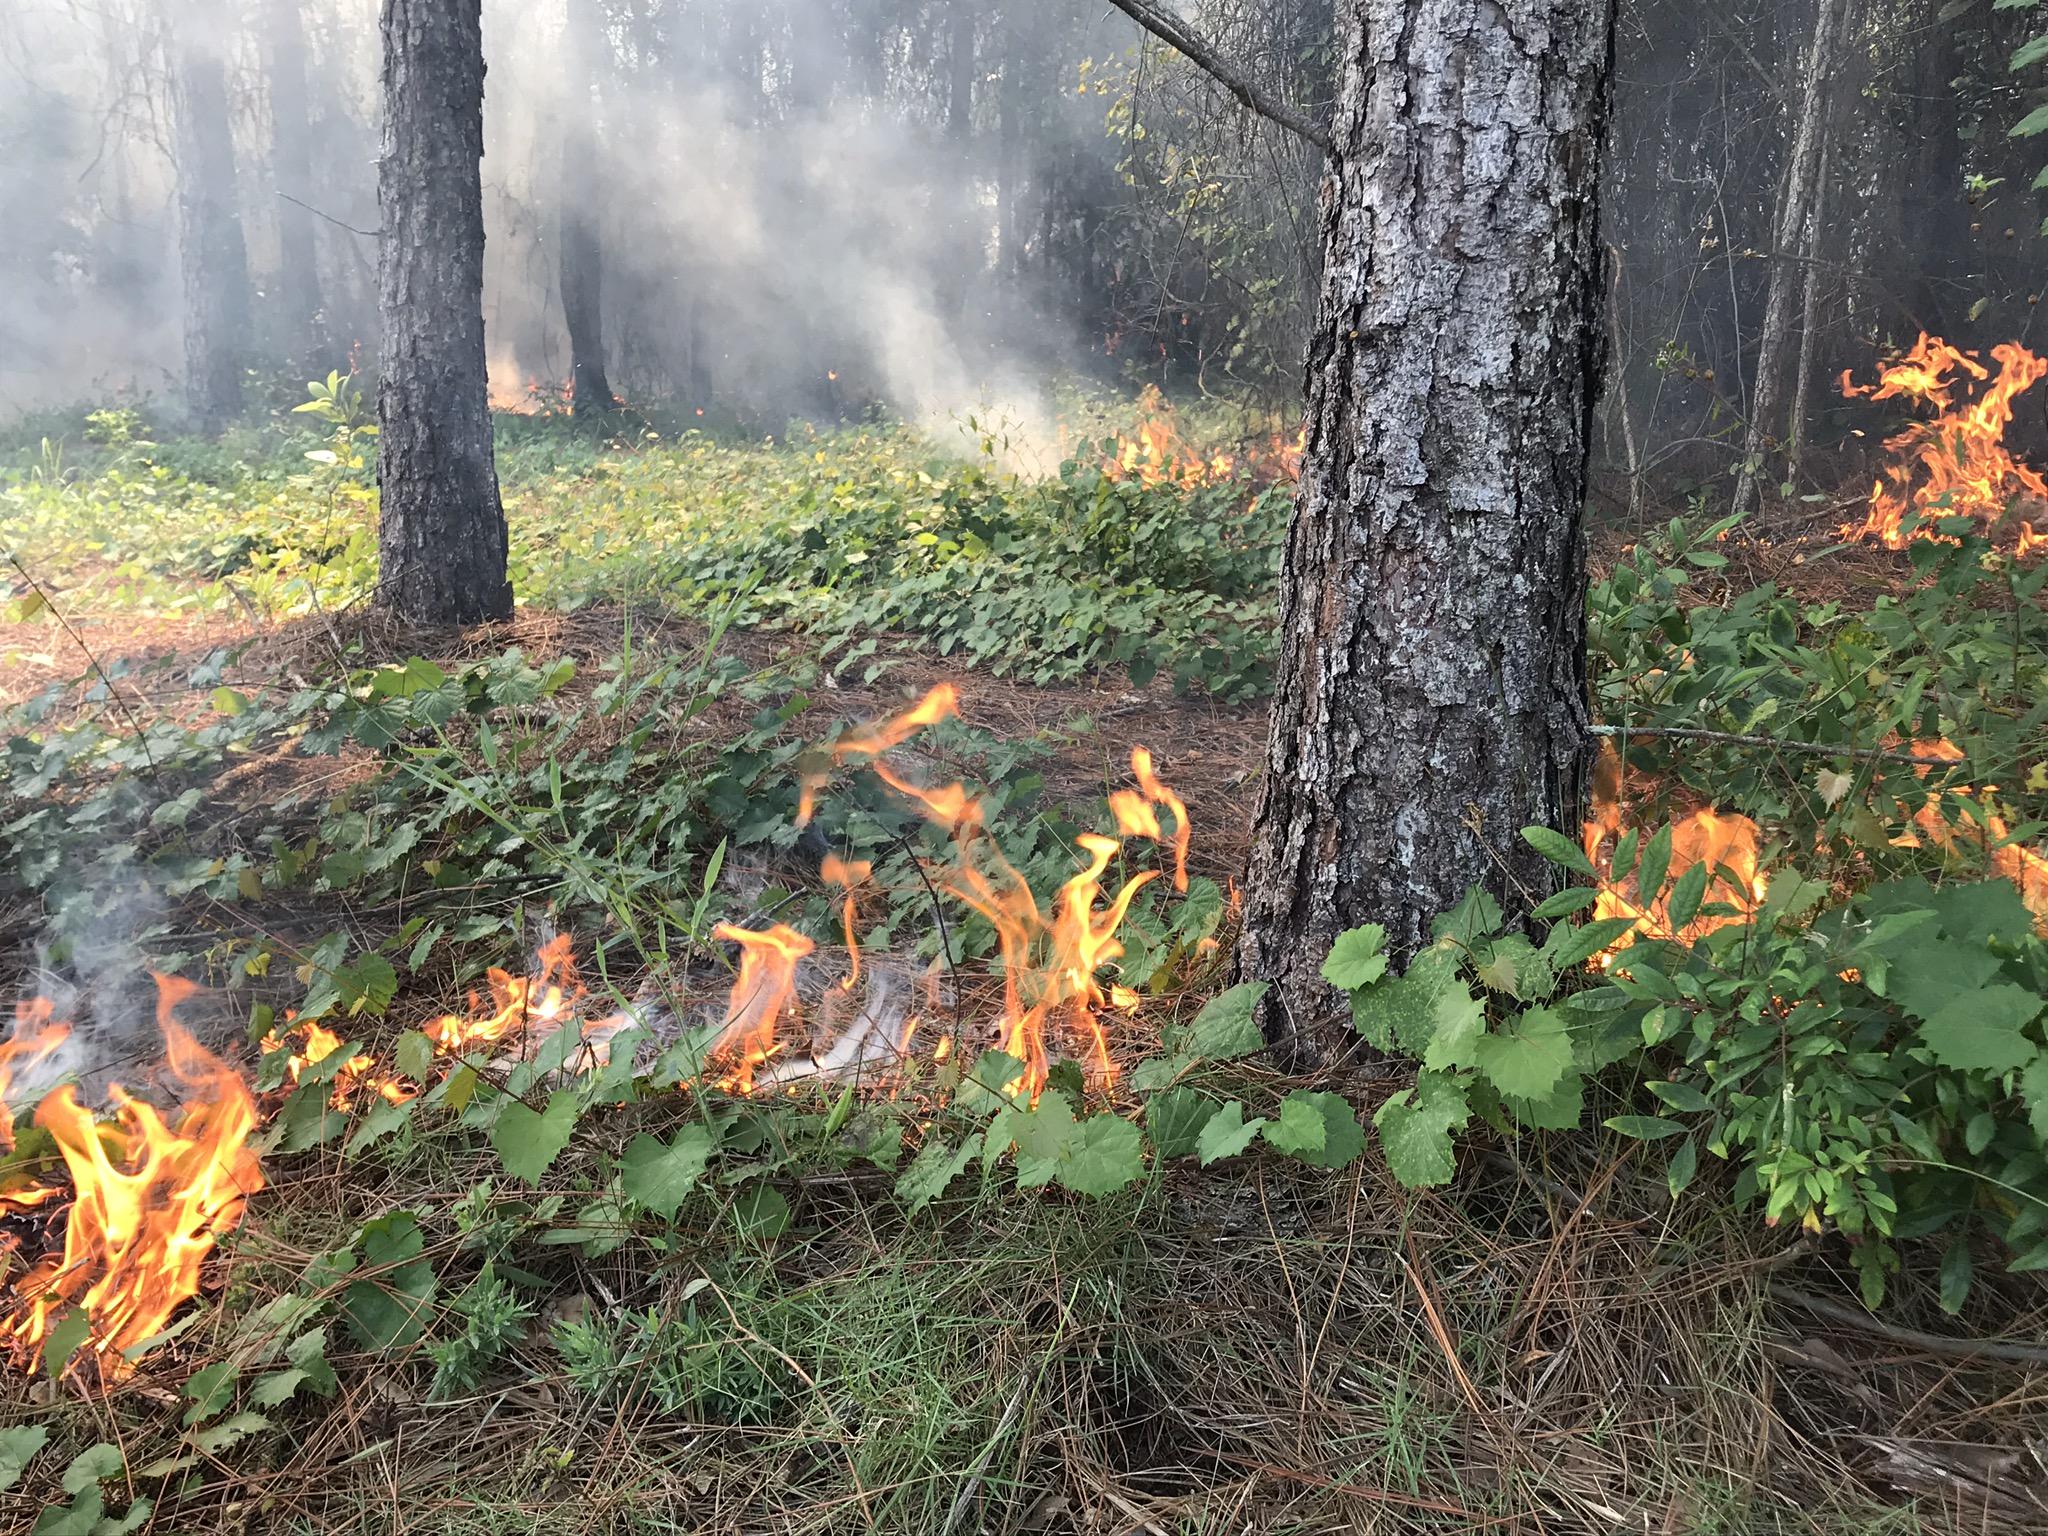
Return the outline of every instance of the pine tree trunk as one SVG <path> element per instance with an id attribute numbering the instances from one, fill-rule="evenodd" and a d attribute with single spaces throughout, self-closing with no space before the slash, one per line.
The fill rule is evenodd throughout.
<path id="1" fill-rule="evenodd" d="M 1755 508 L 1773 428 L 1778 419 L 1785 351 L 1800 294 L 1802 264 L 1795 257 L 1807 232 L 1818 186 L 1828 82 L 1848 0 L 1816 0 L 1815 22 L 1801 83 L 1800 108 L 1781 201 L 1774 224 L 1772 261 L 1765 313 L 1757 349 L 1753 392 L 1743 458 L 1731 510 L 1743 514 Z"/>
<path id="2" fill-rule="evenodd" d="M 277 282 L 285 341 L 292 361 L 316 373 L 334 365 L 318 269 L 318 248 L 312 214 L 301 204 L 314 201 L 304 35 L 299 0 L 275 0 L 267 7 L 269 84 L 272 136 L 272 171 L 277 190 L 299 201 L 276 197 L 280 264 Z"/>
<path id="3" fill-rule="evenodd" d="M 513 603 L 507 572 L 507 535 L 494 466 L 482 308 L 484 234 L 481 186 L 483 63 L 480 0 L 382 0 L 384 135 L 379 169 L 380 239 L 380 604 L 413 623 L 458 624 L 508 617 Z"/>
<path id="4" fill-rule="evenodd" d="M 214 434 L 243 410 L 242 380 L 248 352 L 249 288 L 246 249 L 237 201 L 234 156 L 219 35 L 214 19 L 197 6 L 181 20 L 175 41 L 179 235 L 183 294 L 187 404 L 200 431 Z"/>
<path id="5" fill-rule="evenodd" d="M 1597 201 L 1609 98 L 1614 0 L 1339 0 L 1335 158 L 1321 196 L 1324 261 L 1319 316 L 1307 350 L 1307 447 L 1282 571 L 1279 664 L 1265 783 L 1254 827 L 1238 971 L 1270 982 L 1261 1023 L 1287 1056 L 1316 1057 L 1344 1006 L 1319 969 L 1337 934 L 1376 921 L 1401 960 L 1429 942 L 1431 919 L 1482 884 L 1518 922 L 1558 885 L 1558 873 L 1518 836 L 1527 824 L 1575 831 L 1589 752 L 1582 508 L 1591 413 L 1604 356 Z"/>
<path id="6" fill-rule="evenodd" d="M 602 297 L 603 260 L 598 221 L 603 202 L 604 164 L 596 111 L 597 61 L 604 43 L 596 0 L 569 0 L 566 47 L 571 89 L 565 116 L 561 173 L 562 219 L 559 255 L 560 291 L 571 351 L 573 413 L 579 416 L 610 414 L 617 402 L 606 373 Z"/>

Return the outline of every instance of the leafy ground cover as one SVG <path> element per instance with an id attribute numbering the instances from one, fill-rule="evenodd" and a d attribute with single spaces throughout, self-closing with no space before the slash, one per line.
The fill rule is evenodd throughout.
<path id="1" fill-rule="evenodd" d="M 1478 898 L 1444 917 L 1441 946 L 1398 975 L 1365 930 L 1328 957 L 1381 1061 L 1294 1082 L 1262 1067 L 1219 953 L 1261 746 L 1253 634 L 1267 603 L 1277 499 L 1243 483 L 1149 487 L 1087 463 L 1034 483 L 877 428 L 775 447 L 692 438 L 603 443 L 549 422 L 510 422 L 504 463 L 528 613 L 463 645 L 391 631 L 353 607 L 367 582 L 360 408 L 335 380 L 299 437 L 139 449 L 140 423 L 102 416 L 81 449 L 29 447 L 1 492 L 16 568 L 5 817 L 9 925 L 76 981 L 103 974 L 107 895 L 121 892 L 124 954 L 207 981 L 207 1038 L 241 1056 L 266 1103 L 267 1187 L 209 1265 L 207 1293 L 114 1397 L 15 1374 L 0 1454 L 0 1509 L 46 1529 L 826 1530 L 1898 1530 L 2039 1525 L 2037 1393 L 2048 959 L 2026 904 L 2044 815 L 2048 661 L 2040 578 L 1965 533 L 1894 559 L 1802 548 L 1800 566 L 1699 519 L 1606 553 L 1593 607 L 1599 710 L 1615 748 L 1588 839 L 1538 842 L 1583 878 L 1542 943 L 1505 933 Z M 1068 877 L 1134 742 L 1153 745 L 1199 829 L 1188 892 L 1145 888 L 1117 972 L 1148 1020 L 1113 1093 L 1061 1072 L 1034 1106 L 985 1036 L 887 1094 L 706 1094 L 689 1032 L 575 1079 L 436 1048 L 430 1021 L 558 928 L 575 936 L 593 996 L 693 1017 L 732 982 L 716 922 L 786 920 L 829 947 L 841 909 L 815 876 L 827 850 L 877 869 L 859 924 L 878 959 L 951 962 L 958 1018 L 1000 991 L 994 930 L 934 893 L 947 839 L 857 774 L 800 830 L 797 791 L 843 722 L 875 718 L 969 662 L 967 718 L 916 740 L 918 774 L 972 786 L 1008 859 L 1042 892 Z M 300 1072 L 256 1044 L 292 1014 L 349 1041 Z M 360 1053 L 417 1090 L 401 1102 L 336 1090 Z M 1751 818 L 1751 842 L 1692 844 L 1702 812 Z M 49 1154 L 25 1125 L 5 1177 L 30 1178 Z"/>

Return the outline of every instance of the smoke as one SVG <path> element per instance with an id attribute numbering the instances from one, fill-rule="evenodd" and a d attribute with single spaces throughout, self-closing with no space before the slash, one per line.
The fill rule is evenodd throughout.
<path id="1" fill-rule="evenodd" d="M 1026 245 L 1055 232 L 1051 201 L 1017 216 L 1037 165 L 1107 177 L 1117 157 L 1099 103 L 1069 99 L 1053 57 L 1130 47 L 1130 28 L 1063 0 L 1025 11 L 977 6 L 963 26 L 943 4 L 889 13 L 843 0 L 735 0 L 614 7 L 597 0 L 486 0 L 486 325 L 494 395 L 505 405 L 571 374 L 559 279 L 563 213 L 580 196 L 599 232 L 610 381 L 631 402 L 705 408 L 714 418 L 776 433 L 790 420 L 855 421 L 879 406 L 971 451 L 993 423 L 1016 451 L 1051 438 L 1043 382 L 1084 353 L 1073 300 L 1047 275 L 1026 277 Z M 261 374 L 319 371 L 374 359 L 378 31 L 374 6 L 342 0 L 18 0 L 0 19 L 0 206 L 0 413 L 69 405 L 122 393 L 175 398 L 185 371 L 179 240 L 180 57 L 196 48 L 225 61 L 235 209 L 249 250 L 250 366 Z M 587 70 L 570 34 L 571 5 L 597 7 Z M 285 49 L 303 65 L 304 88 L 273 90 Z M 1014 120 L 1024 87 L 1021 38 L 1035 50 L 1027 123 Z M 287 266 L 293 230 L 311 227 L 309 271 Z"/>

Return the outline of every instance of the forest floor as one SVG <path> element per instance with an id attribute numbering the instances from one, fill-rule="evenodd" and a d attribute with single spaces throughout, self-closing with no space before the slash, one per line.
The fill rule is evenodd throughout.
<path id="1" fill-rule="evenodd" d="M 205 1268 L 201 1299 L 115 1393 L 25 1370 L 0 1381 L 0 1420 L 51 1436 L 12 1493 L 0 1437 L 0 1525 L 66 1529 L 679 1532 L 1811 1532 L 2048 1529 L 2048 1298 L 1984 1258 L 1961 1295 L 1938 1248 L 1906 1241 L 1882 1311 L 1865 1312 L 1842 1234 L 1771 1223 L 1716 1171 L 1677 1198 L 1666 1147 L 1600 1129 L 1473 1135 L 1447 1183 L 1408 1188 L 1374 1146 L 1335 1169 L 1261 1149 L 1209 1168 L 1156 1148 L 1145 1177 L 1101 1193 L 1021 1187 L 968 1137 L 950 1175 L 921 1178 L 955 1124 L 932 1105 L 944 1073 L 866 1101 L 831 1084 L 710 1108 L 693 1092 L 597 1094 L 538 1166 L 444 1076 L 407 1109 L 290 1085 L 276 1052 L 256 1071 L 265 1184 Z M 257 1039 L 328 988 L 326 1021 L 381 1062 L 556 928 L 574 935 L 592 991 L 641 999 L 654 976 L 707 1007 L 730 985 L 707 923 L 787 917 L 835 955 L 836 905 L 796 824 L 796 780 L 845 723 L 882 719 L 942 681 L 960 685 L 962 720 L 923 741 L 918 766 L 966 780 L 1017 866 L 1049 895 L 1136 744 L 1151 747 L 1193 824 L 1190 898 L 1138 903 L 1124 974 L 1149 966 L 1139 1027 L 1156 1039 L 1222 992 L 1221 939 L 1259 785 L 1272 568 L 1285 495 L 1257 477 L 1147 486 L 1084 472 L 1034 489 L 879 429 L 784 445 L 605 443 L 547 423 L 505 426 L 520 615 L 457 638 L 398 630 L 368 611 L 362 447 L 344 417 L 305 441 L 151 446 L 128 424 L 70 465 L 30 452 L 0 486 L 0 521 L 20 563 L 0 672 L 9 746 L 6 986 L 19 995 L 52 969 L 105 1009 L 142 957 L 210 983 L 207 1038 L 248 1068 Z M 1594 640 L 1605 692 L 1654 719 L 1779 732 L 1824 722 L 1825 654 L 1796 647 L 1927 583 L 1902 556 L 1838 544 L 1832 508 L 1781 516 L 1775 534 L 1671 544 L 1603 531 Z M 904 830 L 852 790 L 823 817 L 828 837 L 878 865 L 871 965 L 953 948 Z M 1717 804 L 1795 827 L 1811 762 L 1660 762 L 1642 806 Z M 1214 1082 L 1279 1121 L 1287 1095 L 1337 1091 L 1372 1119 L 1408 1072 L 1344 1066 L 1299 1081 L 1238 1059 Z M 1743 711 L 1660 692 L 1648 645 L 1677 654 Z M 1949 670 L 1892 716 L 1863 700 L 1856 741 L 1880 742 L 1927 697 L 1981 686 Z M 1636 1061 L 1586 1090 L 1607 1111 L 1638 1105 Z M 1637 567 L 1668 573 L 1657 603 L 1609 588 Z M 634 1178 L 641 1147 L 675 1160 L 673 1188 Z M 100 1444 L 114 1459 L 58 1482 L 69 1458 Z M 1768 653 L 1793 681 L 1760 686 L 1745 670 Z M 681 1171 L 708 1125 L 720 1160 Z M 1625 613 L 1677 632 L 1623 640 Z M 954 1020 L 987 990 L 954 979 Z"/>

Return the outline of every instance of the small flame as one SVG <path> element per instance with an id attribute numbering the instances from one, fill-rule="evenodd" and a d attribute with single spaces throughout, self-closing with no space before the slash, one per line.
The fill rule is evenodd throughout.
<path id="1" fill-rule="evenodd" d="M 13 1150 L 14 1142 L 10 1093 L 14 1079 L 44 1065 L 67 1041 L 72 1031 L 68 1023 L 52 1022 L 54 1008 L 50 998 L 35 998 L 16 1005 L 14 1027 L 7 1040 L 0 1043 L 0 1152 Z"/>
<path id="2" fill-rule="evenodd" d="M 849 957 L 850 970 L 840 983 L 841 989 L 850 993 L 860 977 L 860 949 L 856 930 L 857 904 L 855 889 L 870 878 L 873 866 L 868 861 L 843 861 L 837 855 L 827 854 L 821 865 L 821 877 L 829 882 L 842 886 L 846 892 L 841 907 L 842 931 Z"/>
<path id="3" fill-rule="evenodd" d="M 425 1025 L 423 1031 L 443 1054 L 458 1054 L 474 1044 L 489 1043 L 526 1033 L 534 1024 L 551 1025 L 569 1018 L 585 994 L 574 963 L 570 936 L 560 933 L 542 944 L 536 952 L 536 974 L 521 977 L 493 967 L 486 977 L 492 1006 L 487 1014 L 475 994 L 470 997 L 471 1017 L 445 1015 Z"/>
<path id="4" fill-rule="evenodd" d="M 2048 856 L 2012 842 L 1995 848 L 2009 836 L 2009 824 L 1994 807 L 1995 784 L 1976 789 L 1965 785 L 1953 787 L 1950 792 L 1976 799 L 1980 812 L 1951 821 L 1943 812 L 1940 796 L 1931 797 L 1914 813 L 1913 822 L 1919 833 L 1909 831 L 1893 839 L 1895 846 L 1921 847 L 1923 838 L 1945 854 L 1971 849 L 1985 862 L 1991 873 L 2012 882 L 2043 936 L 2048 938 Z M 1946 737 L 1912 742 L 1912 751 L 1917 755 L 1961 763 L 1966 754 Z M 1925 780 L 1933 765 L 1916 766 L 1915 775 Z"/>
<path id="5" fill-rule="evenodd" d="M 1840 383 L 1845 398 L 1905 399 L 1933 409 L 1931 418 L 1914 422 L 1884 442 L 1895 461 L 1875 485 L 1864 521 L 1843 526 L 1844 535 L 1870 537 L 1893 549 L 1904 548 L 1911 538 L 1940 538 L 1931 529 L 1907 530 L 1908 517 L 1970 516 L 1989 529 L 2021 497 L 2048 504 L 2048 483 L 2038 471 L 2014 458 L 2004 445 L 2004 433 L 2014 416 L 2013 399 L 2048 374 L 2048 362 L 2015 343 L 1999 344 L 1990 353 L 2000 369 L 1995 380 L 1978 356 L 1924 333 L 1905 355 L 1880 366 L 1878 384 L 1859 387 L 1845 370 Z M 2019 556 L 2048 548 L 2048 530 L 2014 516 Z M 1978 383 L 1991 382 L 1975 399 L 1958 407 L 1955 396 L 1965 376 Z"/>
<path id="6" fill-rule="evenodd" d="M 1135 436 L 1118 433 L 1102 467 L 1112 480 L 1134 479 L 1147 487 L 1171 486 L 1189 490 L 1242 478 L 1265 481 L 1298 479 L 1306 429 L 1289 438 L 1278 433 L 1237 453 L 1219 452 L 1205 453 L 1187 442 L 1181 433 L 1175 412 L 1156 386 L 1147 386 L 1138 399 L 1140 417 Z"/>
<path id="7" fill-rule="evenodd" d="M 723 1031 L 713 1048 L 713 1056 L 728 1061 L 728 1075 L 719 1085 L 742 1095 L 752 1091 L 756 1069 L 780 1052 L 776 1028 L 784 1012 L 794 1005 L 796 967 L 815 947 L 812 940 L 781 923 L 765 931 L 748 930 L 723 922 L 714 928 L 715 936 L 741 945 L 739 972 L 732 989 Z"/>
<path id="8" fill-rule="evenodd" d="M 151 1105 L 112 1087 L 113 1121 L 102 1125 L 67 1084 L 42 1100 L 35 1121 L 55 1138 L 76 1191 L 66 1219 L 64 1247 L 15 1282 L 13 1307 L 0 1319 L 0 1337 L 34 1362 L 59 1315 L 73 1306 L 86 1310 L 91 1328 L 79 1356 L 96 1358 L 102 1381 L 120 1380 L 134 1368 L 124 1354 L 157 1335 L 180 1304 L 198 1292 L 201 1262 L 239 1218 L 247 1198 L 264 1184 L 257 1157 L 246 1141 L 257 1124 L 256 1104 L 236 1071 L 200 1046 L 175 1020 L 174 1009 L 197 989 L 181 979 L 158 976 L 157 1022 L 166 1042 L 168 1071 L 186 1101 L 175 1128 Z"/>

